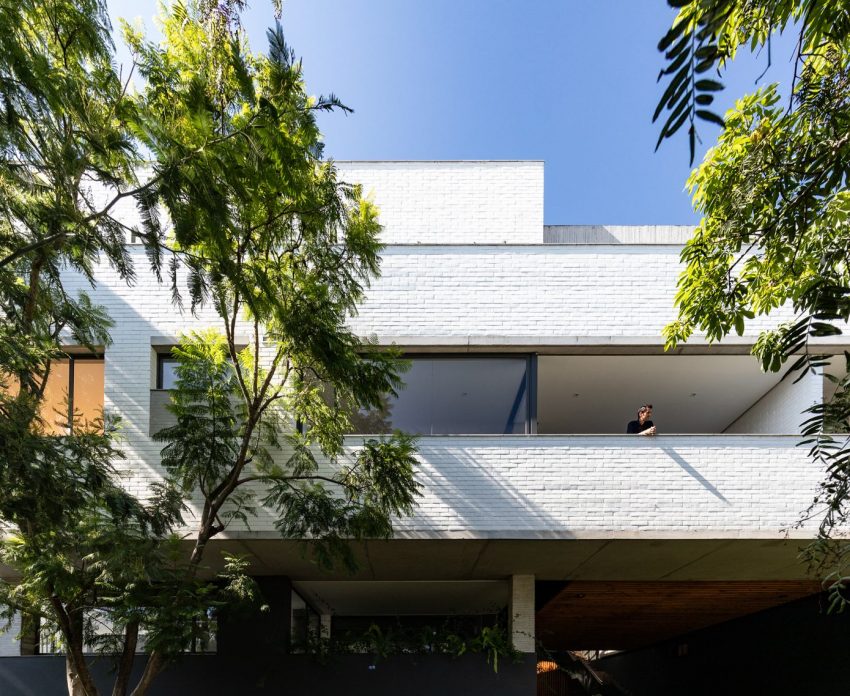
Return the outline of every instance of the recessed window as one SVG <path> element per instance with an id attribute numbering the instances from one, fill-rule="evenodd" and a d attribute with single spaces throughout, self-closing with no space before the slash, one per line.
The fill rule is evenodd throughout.
<path id="1" fill-rule="evenodd" d="M 353 419 L 355 432 L 363 434 L 390 432 L 397 429 L 413 434 L 428 435 L 453 434 L 521 434 L 530 432 L 529 360 L 527 356 L 481 357 L 441 357 L 412 357 L 410 370 L 401 376 L 405 384 L 396 397 L 388 397 L 382 409 L 357 413 Z"/>
<path id="2" fill-rule="evenodd" d="M 157 353 L 157 364 L 156 389 L 163 390 L 171 390 L 177 388 L 177 369 L 179 361 L 169 352 Z M 228 357 L 228 364 L 230 362 Z"/>
<path id="3" fill-rule="evenodd" d="M 159 354 L 157 357 L 157 389 L 171 390 L 176 388 L 177 376 L 176 369 L 178 364 L 178 360 L 169 354 Z"/>

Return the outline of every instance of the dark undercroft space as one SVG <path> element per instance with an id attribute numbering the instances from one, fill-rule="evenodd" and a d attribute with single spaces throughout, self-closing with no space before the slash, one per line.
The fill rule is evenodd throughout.
<path id="1" fill-rule="evenodd" d="M 341 655 L 322 663 L 306 656 L 293 655 L 273 658 L 236 658 L 210 655 L 206 656 L 188 656 L 159 676 L 150 692 L 150 696 L 281 696 L 399 696 L 490 696 L 497 695 L 516 696 L 533 694 L 535 690 L 535 661 L 533 655 L 527 655 L 519 662 L 501 664 L 497 674 L 481 655 L 467 655 L 457 658 L 438 655 L 419 656 L 405 655 L 387 657 L 376 661 L 365 655 Z M 64 676 L 64 658 L 56 656 L 0 657 L 0 696 L 66 696 Z M 95 666 L 101 693 L 111 693 L 108 662 L 102 660 Z"/>
<path id="2" fill-rule="evenodd" d="M 622 653 L 598 660 L 593 666 L 610 675 L 621 689 L 605 693 L 635 696 L 755 696 L 766 694 L 773 696 L 805 696 L 817 694 L 850 694 L 850 613 L 828 615 L 826 597 L 817 595 L 701 630 L 646 648 Z"/>
<path id="3" fill-rule="evenodd" d="M 605 677 L 606 684 L 591 692 L 609 696 L 793 696 L 850 693 L 850 661 L 847 657 L 850 640 L 850 614 L 826 615 L 824 596 L 815 595 L 645 647 L 626 651 L 597 661 L 592 666 Z M 305 655 L 230 655 L 189 655 L 163 673 L 151 691 L 151 696 L 176 696 L 202 694 L 206 696 L 284 694 L 288 696 L 315 696 L 338 693 L 347 696 L 518 696 L 535 694 L 535 657 L 527 654 L 519 662 L 501 661 L 497 674 L 481 655 L 465 655 L 459 658 L 439 655 L 395 655 L 377 660 L 367 655 L 339 655 L 322 662 Z M 65 696 L 64 659 L 60 656 L 0 657 L 0 696 Z M 94 666 L 103 693 L 110 693 L 110 663 L 102 658 Z M 561 688 L 554 692 L 543 690 L 544 696 L 564 696 L 580 692 Z"/>

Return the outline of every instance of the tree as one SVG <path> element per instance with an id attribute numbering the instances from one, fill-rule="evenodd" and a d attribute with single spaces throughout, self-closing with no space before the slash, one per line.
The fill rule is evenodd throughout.
<path id="1" fill-rule="evenodd" d="M 2 599 L 12 608 L 56 628 L 65 649 L 69 694 L 97 694 L 82 648 L 96 638 L 95 621 L 109 625 L 100 647 L 118 658 L 113 694 L 126 694 L 138 636 L 144 632 L 150 655 L 133 695 L 142 696 L 158 673 L 187 646 L 208 609 L 251 594 L 243 560 L 230 559 L 223 578 L 210 578 L 205 563 L 206 545 L 234 519 L 248 519 L 258 482 L 267 486 L 263 501 L 277 510 L 282 534 L 311 538 L 321 561 L 329 564 L 338 554 L 352 563 L 348 539 L 390 534 L 390 515 L 409 513 L 416 496 L 412 440 L 403 436 L 367 444 L 349 459 L 341 448 L 348 408 L 373 405 L 399 384 L 397 357 L 362 343 L 344 326 L 379 264 L 376 212 L 356 188 L 338 182 L 333 164 L 324 160 L 314 112 L 343 106 L 333 97 L 314 100 L 306 95 L 299 67 L 278 29 L 271 33 L 270 57 L 250 55 L 237 25 L 242 2 L 174 4 L 164 18 L 165 45 L 153 47 L 128 28 L 126 33 L 146 81 L 142 93 L 132 95 L 111 66 L 112 50 L 102 1 L 0 4 L 4 49 L 0 58 L 2 219 L 0 223 L 0 371 L 5 385 L 0 391 L 0 519 L 6 531 L 2 555 L 23 576 L 19 584 L 2 586 Z M 188 336 L 178 351 L 180 380 L 173 407 L 177 424 L 163 433 L 163 462 L 170 475 L 142 502 L 122 490 L 113 465 L 121 457 L 115 419 L 108 414 L 90 423 L 72 417 L 66 435 L 49 436 L 39 415 L 51 366 L 68 341 L 96 350 L 109 345 L 109 318 L 83 294 L 71 298 L 63 282 L 69 268 L 94 282 L 96 263 L 109 263 L 130 283 L 135 273 L 123 242 L 131 230 L 144 240 L 154 274 L 168 270 L 175 300 L 182 307 L 184 272 L 192 309 L 210 302 L 221 316 L 223 333 Z M 202 499 L 192 550 L 174 542 L 188 500 Z M 112 214 L 117 202 L 131 196 L 141 211 L 142 228 L 130 230 Z M 142 182 L 135 178 L 141 152 L 154 157 L 153 173 Z M 253 337 L 245 347 L 236 341 L 243 328 Z M 302 434 L 291 431 L 296 419 L 307 427 Z M 160 221 L 164 207 L 172 226 Z"/>
<path id="2" fill-rule="evenodd" d="M 734 331 L 741 335 L 748 320 L 784 305 L 793 307 L 796 319 L 760 334 L 753 350 L 766 370 L 778 371 L 793 357 L 789 372 L 800 370 L 818 373 L 827 363 L 817 339 L 839 335 L 850 314 L 850 194 L 847 189 L 850 168 L 850 7 L 842 0 L 669 0 L 680 13 L 658 46 L 670 63 L 660 76 L 669 80 L 655 116 L 668 113 L 658 143 L 688 124 L 692 158 L 696 118 L 720 123 L 724 130 L 687 182 L 702 220 L 681 254 L 684 267 L 676 295 L 679 317 L 665 329 L 668 348 L 688 339 L 698 329 L 712 342 Z M 833 533 L 846 522 L 850 508 L 850 448 L 833 433 L 847 429 L 850 408 L 850 380 L 837 378 L 835 397 L 810 409 L 810 417 L 802 424 L 803 442 L 811 446 L 810 454 L 824 466 L 825 478 L 806 518 L 822 515 L 818 543 L 808 549 L 809 559 L 818 563 L 846 559 L 848 548 L 830 543 Z M 769 48 L 773 32 L 792 31 L 797 38 L 790 98 L 783 104 L 776 83 L 741 97 L 723 119 L 705 111 L 722 82 L 701 77 L 712 68 L 721 73 L 742 46 Z M 830 582 L 836 601 L 843 604 L 846 574 L 840 569 Z"/>
<path id="3" fill-rule="evenodd" d="M 151 236 L 159 233 L 154 205 L 165 205 L 173 225 L 173 245 L 186 262 L 192 309 L 209 300 L 222 320 L 222 333 L 190 334 L 174 352 L 179 361 L 178 386 L 171 408 L 178 422 L 157 435 L 166 443 L 162 462 L 185 497 L 201 496 L 196 535 L 185 572 L 192 579 L 202 568 L 208 543 L 236 518 L 248 523 L 258 494 L 252 484 L 261 483 L 263 503 L 278 513 L 277 527 L 284 536 L 310 539 L 320 561 L 328 565 L 338 553 L 351 565 L 350 539 L 389 536 L 392 516 L 410 513 L 417 495 L 412 440 L 401 434 L 368 443 L 351 459 L 342 458 L 348 408 L 374 407 L 400 384 L 395 356 L 365 346 L 345 325 L 379 266 L 376 209 L 362 198 L 360 189 L 337 181 L 335 167 L 324 161 L 315 112 L 344 108 L 335 97 L 313 99 L 305 93 L 300 64 L 286 44 L 279 26 L 269 32 L 269 57 L 248 54 L 241 35 L 222 42 L 206 30 L 192 10 L 178 3 L 162 21 L 163 45 L 145 44 L 141 36 L 124 28 L 148 86 L 137 102 L 138 131 L 145 146 L 175 172 L 150 187 L 145 223 Z M 153 650 L 141 679 L 143 685 L 159 671 L 169 655 Z M 248 346 L 237 344 L 240 327 L 249 335 Z M 202 158 L 184 156 L 206 142 Z M 172 262 L 172 285 L 177 288 L 178 263 Z M 301 434 L 294 430 L 296 420 L 304 425 Z"/>
<path id="4" fill-rule="evenodd" d="M 44 394 L 55 360 L 64 357 L 63 344 L 74 343 L 93 351 L 109 344 L 109 318 L 83 292 L 74 297 L 66 291 L 61 274 L 72 269 L 91 280 L 97 261 L 111 265 L 121 277 L 131 282 L 134 272 L 124 246 L 125 230 L 112 214 L 117 201 L 145 191 L 134 175 L 139 159 L 135 140 L 125 125 L 129 100 L 112 63 L 112 48 L 106 12 L 102 2 L 0 2 L 0 153 L 0 387 L 0 520 L 3 528 L 2 559 L 21 573 L 20 583 L 0 586 L 0 601 L 10 609 L 58 629 L 65 652 L 69 693 L 95 693 L 82 651 L 91 633 L 90 607 L 120 604 L 131 656 L 139 618 L 131 615 L 143 591 L 138 577 L 133 578 L 137 596 L 130 599 L 127 573 L 143 568 L 145 556 L 152 560 L 178 512 L 175 498 L 164 493 L 145 506 L 117 486 L 115 467 L 121 456 L 115 438 L 118 422 L 107 414 L 91 423 L 72 417 L 64 434 L 49 435 L 41 414 Z"/>

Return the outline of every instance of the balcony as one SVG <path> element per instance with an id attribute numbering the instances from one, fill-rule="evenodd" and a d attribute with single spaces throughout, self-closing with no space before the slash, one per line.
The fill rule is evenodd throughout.
<path id="1" fill-rule="evenodd" d="M 795 436 L 763 435 L 664 435 L 653 438 L 618 435 L 425 436 L 419 440 L 420 478 L 424 493 L 413 516 L 396 522 L 396 535 L 403 538 L 514 538 L 519 539 L 700 538 L 778 539 L 786 528 L 793 537 L 811 537 L 811 530 L 791 529 L 811 499 L 822 472 L 808 457 Z M 355 449 L 362 438 L 350 435 L 347 445 Z"/>
<path id="2" fill-rule="evenodd" d="M 360 413 L 360 433 L 347 436 L 346 447 L 356 449 L 364 438 L 399 427 L 419 434 L 419 479 L 424 489 L 413 516 L 395 522 L 397 539 L 604 541 L 609 540 L 782 540 L 786 529 L 790 537 L 811 538 L 813 529 L 793 527 L 810 502 L 823 473 L 800 446 L 795 432 L 804 408 L 823 392 L 823 379 L 815 374 L 797 383 L 761 373 L 751 356 L 603 356 L 500 356 L 417 356 L 405 378 L 408 387 L 381 412 Z M 650 438 L 624 435 L 625 425 L 642 400 L 653 400 L 660 435 Z M 261 511 L 251 527 L 233 526 L 232 533 L 257 538 L 276 538 L 271 517 Z M 166 424 L 167 391 L 151 391 L 151 431 Z"/>
<path id="3" fill-rule="evenodd" d="M 621 434 L 642 403 L 654 403 L 654 419 L 660 433 L 690 434 L 753 433 L 797 434 L 804 410 L 823 396 L 825 380 L 820 375 L 806 374 L 802 380 L 782 379 L 782 374 L 762 372 L 756 360 L 748 355 L 619 355 L 455 354 L 410 355 L 410 370 L 403 375 L 405 385 L 396 397 L 388 397 L 382 408 L 355 414 L 353 431 L 360 434 L 387 433 L 395 429 L 422 435 L 477 434 Z"/>
<path id="4" fill-rule="evenodd" d="M 822 474 L 793 435 L 710 435 L 688 434 L 646 438 L 622 435 L 483 435 L 423 436 L 419 439 L 417 477 L 423 488 L 413 515 L 394 521 L 394 538 L 370 540 L 357 548 L 362 554 L 357 580 L 489 580 L 526 572 L 547 580 L 705 581 L 806 580 L 806 570 L 797 558 L 800 547 L 815 534 L 812 527 L 793 528 L 806 507 Z M 296 543 L 279 540 L 269 511 L 261 510 L 249 528 L 239 524 L 229 529 L 222 547 L 233 552 L 250 550 L 268 570 L 307 580 L 351 580 L 344 571 L 326 574 L 300 555 Z M 346 448 L 353 453 L 367 436 L 347 436 Z"/>

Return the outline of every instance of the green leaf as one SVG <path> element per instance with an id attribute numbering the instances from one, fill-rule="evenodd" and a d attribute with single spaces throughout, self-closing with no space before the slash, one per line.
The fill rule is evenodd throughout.
<path id="1" fill-rule="evenodd" d="M 660 40 L 657 47 L 660 52 L 665 52 L 671 46 L 673 42 L 682 35 L 687 25 L 685 22 L 679 22 L 668 30 L 664 37 Z"/>
<path id="2" fill-rule="evenodd" d="M 721 127 L 725 127 L 725 122 L 722 117 L 712 112 L 707 110 L 697 109 L 694 114 L 699 118 L 706 121 L 711 122 Z"/>
<path id="3" fill-rule="evenodd" d="M 702 92 L 711 91 L 720 91 L 724 89 L 723 84 L 715 80 L 706 79 L 702 79 L 695 82 L 695 89 Z"/>
<path id="4" fill-rule="evenodd" d="M 738 336 L 743 336 L 745 329 L 745 324 L 743 315 L 738 314 L 735 318 L 735 329 Z"/>

